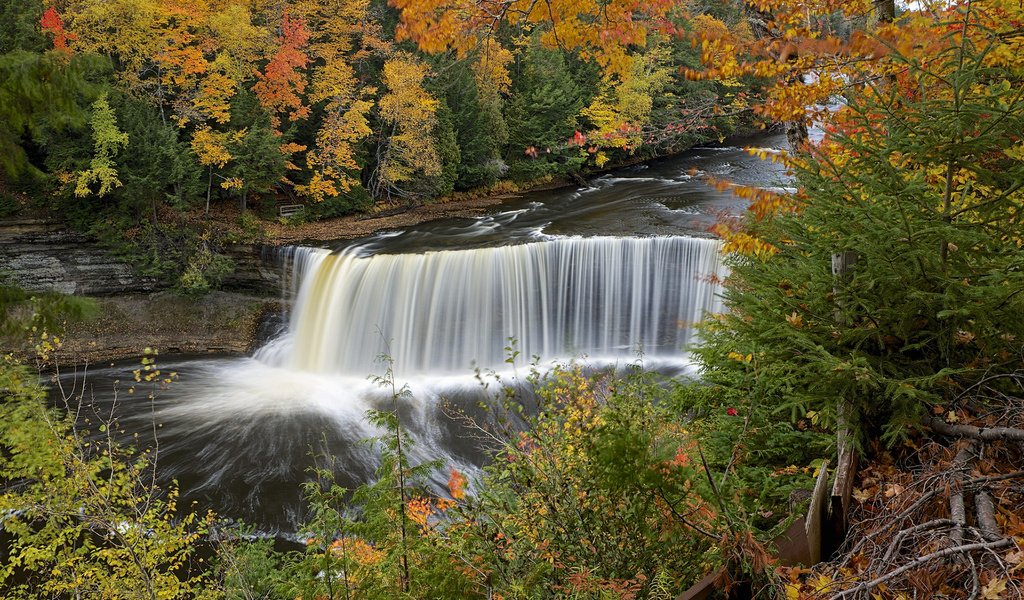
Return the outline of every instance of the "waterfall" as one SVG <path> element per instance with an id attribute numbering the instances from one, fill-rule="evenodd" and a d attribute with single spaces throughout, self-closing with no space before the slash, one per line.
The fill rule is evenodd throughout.
<path id="1" fill-rule="evenodd" d="M 287 255 L 300 280 L 288 331 L 272 348 L 265 349 L 259 357 L 279 366 L 302 371 L 362 376 L 380 371 L 379 355 L 391 356 L 397 374 L 469 373 L 473 365 L 491 369 L 505 364 L 509 340 L 514 340 L 520 364 L 534 356 L 547 360 L 583 356 L 602 359 L 633 359 L 639 347 L 646 356 L 678 356 L 693 339 L 693 323 L 721 308 L 717 278 L 723 274 L 719 241 L 690 237 L 596 238 L 563 238 L 504 247 L 363 256 L 356 249 L 337 253 L 311 248 L 299 248 Z"/>

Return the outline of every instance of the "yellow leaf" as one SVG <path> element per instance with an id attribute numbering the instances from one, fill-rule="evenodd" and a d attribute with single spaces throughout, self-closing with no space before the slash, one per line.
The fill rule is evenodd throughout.
<path id="1" fill-rule="evenodd" d="M 1016 551 L 1008 553 L 1005 558 L 1008 564 L 1014 565 L 1008 571 L 1011 573 L 1024 568 L 1024 550 L 1016 550 Z"/>
<path id="2" fill-rule="evenodd" d="M 998 600 L 1003 597 L 1007 586 L 1007 580 L 999 578 L 992 580 L 982 588 L 980 598 L 983 600 Z"/>
<path id="3" fill-rule="evenodd" d="M 785 587 L 786 600 L 799 600 L 800 595 L 799 590 L 799 586 L 795 584 L 786 584 Z"/>
<path id="4" fill-rule="evenodd" d="M 818 574 L 809 582 L 814 588 L 816 592 L 821 592 L 826 590 L 832 586 L 833 582 L 832 578 L 825 574 Z"/>

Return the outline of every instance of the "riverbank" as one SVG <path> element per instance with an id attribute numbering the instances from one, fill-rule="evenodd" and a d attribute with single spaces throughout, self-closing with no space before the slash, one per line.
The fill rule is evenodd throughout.
<path id="1" fill-rule="evenodd" d="M 702 144 L 696 143 L 690 147 L 652 157 L 635 157 L 580 175 L 549 178 L 519 184 L 509 181 L 501 181 L 490 187 L 454 193 L 409 206 L 393 208 L 381 207 L 374 212 L 353 214 L 316 221 L 293 223 L 276 220 L 263 220 L 259 241 L 271 245 L 305 244 L 362 238 L 383 231 L 415 226 L 432 220 L 450 218 L 473 218 L 485 215 L 491 209 L 504 203 L 529 194 L 584 185 L 600 177 L 639 165 L 648 164 L 681 156 Z M 737 132 L 721 143 L 744 148 L 758 136 L 765 136 L 766 130 L 751 127 Z M 220 208 L 215 217 L 219 225 L 241 232 L 238 225 L 240 214 L 232 203 Z"/>
<path id="2" fill-rule="evenodd" d="M 482 216 L 490 209 L 508 200 L 516 198 L 519 194 L 502 193 L 416 205 L 396 211 L 382 211 L 379 215 L 371 214 L 348 215 L 314 222 L 287 224 L 268 222 L 266 227 L 267 243 L 278 245 L 308 242 L 353 239 L 370 235 L 385 230 L 413 226 L 432 220 L 444 218 L 470 218 Z M 544 188 L 535 188 L 528 191 L 535 191 Z"/>
<path id="3" fill-rule="evenodd" d="M 454 193 L 448 196 L 427 200 L 417 204 L 395 207 L 382 206 L 370 212 L 364 212 L 312 221 L 284 219 L 263 219 L 243 221 L 242 214 L 234 204 L 213 206 L 209 215 L 196 210 L 185 219 L 189 224 L 198 227 L 213 227 L 226 233 L 235 239 L 275 246 L 298 244 L 314 245 L 322 242 L 357 239 L 383 231 L 415 226 L 433 220 L 449 218 L 474 218 L 484 216 L 490 209 L 527 194 L 569 187 L 580 183 L 569 179 L 557 179 L 518 185 L 502 182 L 491 188 Z"/>

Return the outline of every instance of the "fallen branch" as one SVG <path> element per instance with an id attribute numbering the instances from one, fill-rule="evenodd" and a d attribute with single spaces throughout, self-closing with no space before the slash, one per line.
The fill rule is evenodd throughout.
<path id="1" fill-rule="evenodd" d="M 1001 538 L 999 527 L 995 518 L 995 504 L 990 494 L 985 491 L 979 491 L 975 496 L 975 503 L 979 529 L 980 529 L 985 540 L 993 541 Z"/>
<path id="2" fill-rule="evenodd" d="M 1011 479 L 1024 478 L 1024 470 L 999 475 L 976 478 L 965 483 L 967 487 L 982 485 L 988 483 L 1001 481 Z"/>
<path id="3" fill-rule="evenodd" d="M 854 547 L 851 553 L 855 554 L 862 549 L 865 543 L 911 517 L 919 509 L 942 492 L 945 488 L 933 487 L 929 491 L 925 492 L 908 507 L 893 517 L 889 519 L 889 524 L 881 529 L 868 533 L 861 538 Z M 971 489 L 991 483 L 1013 479 L 1024 478 L 1024 470 L 999 475 L 987 476 L 973 479 L 963 482 L 964 489 Z"/>
<path id="4" fill-rule="evenodd" d="M 899 568 L 875 579 L 861 584 L 832 596 L 830 600 L 837 600 L 872 589 L 881 584 L 932 561 L 954 555 L 960 555 L 978 550 L 989 550 L 1007 547 L 1014 544 L 1010 538 L 1004 538 L 996 541 L 968 544 L 951 547 L 922 556 Z"/>
<path id="5" fill-rule="evenodd" d="M 957 523 L 950 534 L 951 542 L 954 547 L 963 544 L 963 528 L 966 524 L 966 511 L 963 493 L 964 481 L 963 472 L 973 453 L 974 442 L 959 451 L 954 459 L 953 472 L 954 488 L 950 494 L 949 503 L 951 519 Z"/>
<path id="6" fill-rule="evenodd" d="M 933 417 L 929 420 L 929 425 L 934 431 L 949 436 L 966 437 L 986 441 L 1012 440 L 1024 442 L 1024 429 L 1005 427 L 980 428 L 975 426 L 959 424 L 950 424 L 939 418 Z"/>
<path id="7" fill-rule="evenodd" d="M 904 538 L 919 532 L 940 527 L 944 527 L 957 526 L 957 521 L 950 519 L 936 519 L 931 521 L 924 523 L 899 531 L 883 557 L 881 562 L 887 565 L 893 555 L 901 547 Z"/>

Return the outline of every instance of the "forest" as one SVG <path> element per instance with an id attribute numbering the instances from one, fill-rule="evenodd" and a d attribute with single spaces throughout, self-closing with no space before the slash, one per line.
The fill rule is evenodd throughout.
<path id="1" fill-rule="evenodd" d="M 675 178 L 734 195 L 745 210 L 721 213 L 708 233 L 634 232 L 588 241 L 575 234 L 498 247 L 387 253 L 311 250 L 295 254 L 295 279 L 304 279 L 285 340 L 210 375 L 149 347 L 113 383 L 113 397 L 66 388 L 65 326 L 96 314 L 92 299 L 18 288 L 0 271 L 0 336 L 19 348 L 0 357 L 0 593 L 5 598 L 193 599 L 546 598 L 1012 599 L 1024 594 L 1024 5 L 1017 0 L 928 0 L 907 6 L 887 0 L 56 0 L 9 0 L 0 12 L 0 215 L 57 217 L 197 303 L 234 267 L 221 251 L 239 242 L 275 243 L 268 230 L 358 213 L 371 215 L 567 181 L 588 190 L 588 176 L 700 146 L 705 154 L 758 129 L 784 131 L 787 148 L 749 147 L 746 152 L 784 170 L 788 184 L 759 186 L 693 167 Z M 667 287 L 718 286 L 685 350 L 691 370 L 666 376 L 655 365 L 684 351 L 620 354 L 612 365 L 590 362 L 573 339 L 553 366 L 531 356 L 533 329 L 498 340 L 505 362 L 486 363 L 448 392 L 479 391 L 446 416 L 487 457 L 477 466 L 424 442 L 425 379 L 408 376 L 402 339 L 384 343 L 371 397 L 354 421 L 373 435 L 339 452 L 317 419 L 300 484 L 283 491 L 303 507 L 287 537 L 217 512 L 214 492 L 161 471 L 177 451 L 169 415 L 194 412 L 186 438 L 228 422 L 269 448 L 297 412 L 335 415 L 343 409 L 257 403 L 269 391 L 356 386 L 315 365 L 353 332 L 326 329 L 340 320 L 314 300 L 374 283 L 373 264 L 392 275 L 413 264 L 418 276 L 388 280 L 429 289 L 434 301 L 470 271 L 500 259 L 570 264 L 562 283 L 586 289 L 558 305 L 566 314 L 593 299 L 597 332 L 614 320 L 604 298 L 658 288 L 630 270 L 590 289 L 625 254 L 664 241 L 681 252 L 715 243 L 715 271 L 690 274 Z M 421 315 L 395 286 L 340 306 L 360 318 L 366 304 L 394 306 L 404 327 Z M 228 390 L 190 404 L 181 393 L 206 375 Z M 345 481 L 345 459 L 372 453 L 372 478 Z M 433 324 L 471 304 L 489 307 L 480 293 L 427 312 Z M 548 300 L 515 304 L 529 322 L 555 321 Z M 117 411 L 137 403 L 150 420 L 140 428 Z M 652 272 L 671 256 L 658 245 L 657 260 L 634 261 Z M 674 313 L 655 328 L 690 328 Z M 806 553 L 796 558 L 786 549 L 795 534 Z M 209 448 L 186 460 L 216 463 Z M 277 352 L 301 357 L 281 366 Z M 303 207 L 285 218 L 281 205 Z"/>
<path id="2" fill-rule="evenodd" d="M 299 219 L 314 220 L 352 213 L 372 213 L 451 196 L 452 192 L 494 193 L 563 180 L 607 166 L 669 153 L 755 125 L 748 106 L 739 106 L 750 83 L 734 80 L 694 81 L 684 71 L 699 66 L 699 51 L 681 34 L 694 26 L 749 36 L 738 3 L 725 3 L 690 20 L 671 3 L 651 9 L 657 28 L 630 16 L 642 3 L 624 3 L 601 31 L 566 20 L 550 31 L 536 25 L 550 18 L 537 7 L 515 6 L 484 35 L 461 25 L 429 20 L 421 3 L 391 6 L 382 1 L 290 2 L 179 2 L 148 0 L 43 3 L 36 0 L 13 0 L 5 5 L 0 31 L 3 167 L 6 177 L 1 210 L 8 215 L 24 208 L 55 212 L 108 241 L 112 248 L 186 291 L 214 287 L 230 264 L 216 251 L 233 237 L 259 236 L 259 217 L 275 219 L 282 205 L 303 205 Z M 572 4 L 556 9 L 571 18 Z M 602 33 L 591 40 L 581 32 Z"/>

